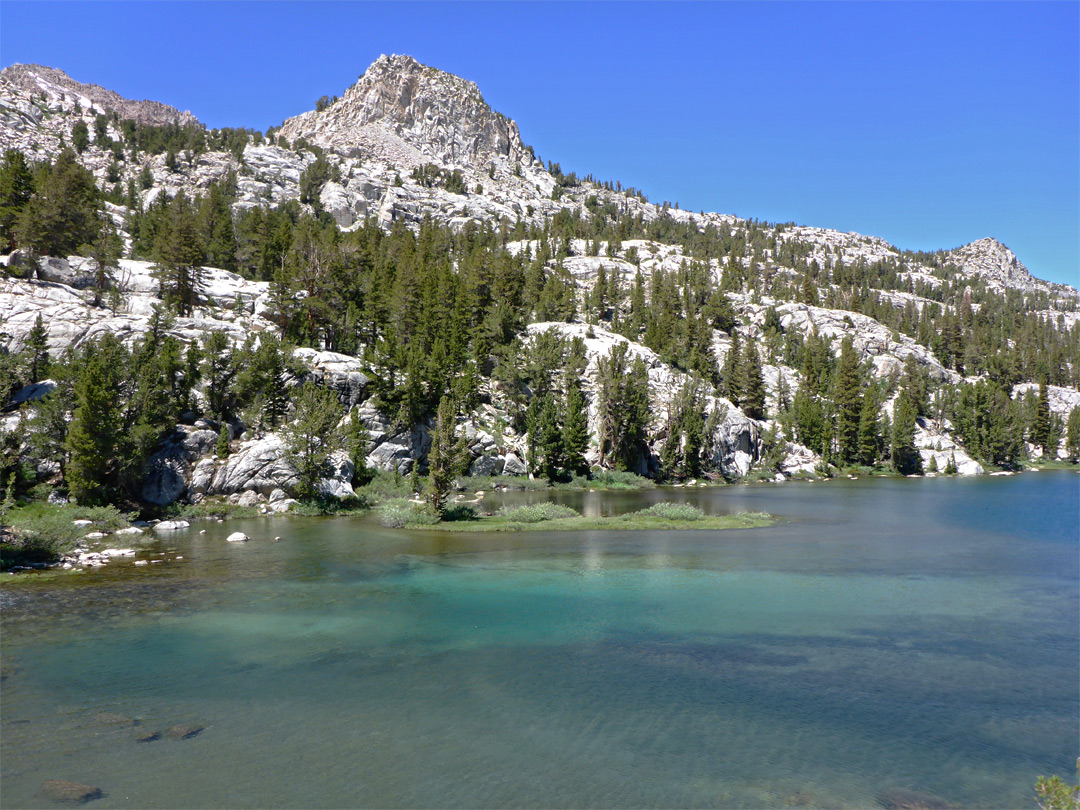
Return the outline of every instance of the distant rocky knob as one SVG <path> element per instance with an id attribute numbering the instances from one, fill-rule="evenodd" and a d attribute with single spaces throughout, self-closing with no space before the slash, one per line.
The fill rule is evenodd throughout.
<path id="1" fill-rule="evenodd" d="M 197 118 L 188 111 L 183 112 L 171 106 L 156 101 L 127 99 L 112 91 L 95 84 L 84 84 L 76 81 L 59 69 L 38 65 L 14 64 L 0 71 L 0 79 L 15 88 L 32 95 L 44 92 L 48 96 L 62 93 L 74 96 L 84 102 L 83 107 L 97 107 L 101 112 L 116 113 L 122 119 L 131 119 L 141 124 L 158 126 L 176 123 L 183 125 L 201 125 Z"/>
<path id="2" fill-rule="evenodd" d="M 530 163 L 533 159 L 524 147 L 516 123 L 489 107 L 475 83 L 421 64 L 411 57 L 402 55 L 382 55 L 338 101 L 321 110 L 308 112 L 285 121 L 279 133 L 290 141 L 303 137 L 314 144 L 343 153 L 382 159 L 391 158 L 413 165 L 428 160 L 445 165 L 470 166 L 480 171 L 493 158 L 500 156 L 510 162 Z"/>
<path id="3" fill-rule="evenodd" d="M 966 273 L 979 275 L 1002 285 L 1026 289 L 1033 287 L 1034 281 L 1028 269 L 1009 248 L 992 238 L 982 238 L 952 251 L 949 258 Z"/>

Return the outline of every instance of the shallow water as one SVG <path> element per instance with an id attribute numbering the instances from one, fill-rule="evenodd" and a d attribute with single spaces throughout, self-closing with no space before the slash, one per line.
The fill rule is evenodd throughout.
<path id="1" fill-rule="evenodd" d="M 966 807 L 1034 807 L 1032 787 L 1038 774 L 1069 775 L 1078 750 L 1080 476 L 1065 472 L 978 480 L 871 480 L 621 493 L 555 493 L 556 498 L 588 513 L 619 513 L 659 500 L 687 500 L 712 513 L 757 509 L 786 517 L 780 526 L 750 531 L 482 534 L 388 531 L 364 519 L 267 519 L 211 526 L 149 542 L 139 556 L 167 561 L 139 568 L 125 562 L 51 583 L 3 588 L 0 806 L 49 806 L 35 794 L 45 779 L 69 779 L 98 785 L 108 794 L 93 807 L 579 807 L 866 807 L 910 790 Z M 137 736 L 180 724 L 206 727 L 192 739 L 136 742 Z M 256 540 L 227 545 L 223 538 L 239 528 Z M 508 493 L 485 503 L 534 499 L 536 493 Z M 105 723 L 103 711 L 137 723 Z"/>

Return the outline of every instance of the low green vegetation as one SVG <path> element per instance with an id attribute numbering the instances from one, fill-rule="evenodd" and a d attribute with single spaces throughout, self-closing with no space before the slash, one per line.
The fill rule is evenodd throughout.
<path id="1" fill-rule="evenodd" d="M 7 570 L 13 567 L 55 562 L 87 534 L 93 532 L 109 532 L 129 526 L 129 518 L 113 506 L 89 507 L 70 505 L 53 505 L 42 501 L 3 509 L 2 523 L 4 528 L 0 530 L 0 570 Z M 89 520 L 89 524 L 75 525 L 77 520 Z"/>
<path id="2" fill-rule="evenodd" d="M 430 528 L 439 530 L 487 532 L 498 531 L 570 531 L 617 530 L 669 530 L 678 529 L 715 530 L 757 528 L 773 524 L 776 518 L 764 513 L 743 513 L 721 516 L 706 516 L 700 509 L 688 504 L 660 503 L 639 511 L 613 517 L 585 516 L 566 506 L 546 502 L 542 503 L 501 507 L 495 515 L 475 517 L 467 507 L 450 519 L 441 521 L 419 504 L 397 505 L 391 510 L 381 509 L 383 526 L 391 527 Z"/>
<path id="3" fill-rule="evenodd" d="M 501 506 L 495 516 L 513 523 L 536 523 L 573 517 L 580 517 L 579 513 L 568 507 L 550 502 L 512 506 Z"/>
<path id="4" fill-rule="evenodd" d="M 1039 807 L 1043 810 L 1080 810 L 1080 784 L 1074 785 L 1063 780 L 1059 776 L 1050 777 L 1040 776 L 1036 783 L 1035 790 Z M 1080 757 L 1077 761 L 1077 777 L 1080 782 Z"/>

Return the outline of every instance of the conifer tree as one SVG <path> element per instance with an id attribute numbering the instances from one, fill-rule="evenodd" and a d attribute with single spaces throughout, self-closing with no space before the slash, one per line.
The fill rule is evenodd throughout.
<path id="1" fill-rule="evenodd" d="M 903 475 L 917 474 L 922 472 L 921 463 L 921 456 L 915 447 L 914 440 L 916 424 L 916 407 L 905 392 L 897 398 L 892 429 L 891 458 L 896 471 Z"/>
<path id="2" fill-rule="evenodd" d="M 844 463 L 851 463 L 857 460 L 860 455 L 859 429 L 862 413 L 862 400 L 858 362 L 854 352 L 852 338 L 849 336 L 844 338 L 833 382 L 833 399 L 837 412 L 837 439 L 840 458 Z"/>
<path id="3" fill-rule="evenodd" d="M 0 163 L 0 251 L 9 252 L 16 247 L 15 230 L 19 215 L 34 193 L 34 178 L 26 159 L 21 151 L 14 149 L 5 150 L 2 163 Z"/>
<path id="4" fill-rule="evenodd" d="M 1076 406 L 1070 412 L 1067 420 L 1065 437 L 1066 447 L 1070 460 L 1076 463 L 1080 456 L 1080 406 Z"/>
<path id="5" fill-rule="evenodd" d="M 567 384 L 566 412 L 563 428 L 563 446 L 565 454 L 565 464 L 567 471 L 573 474 L 588 474 L 588 466 L 585 460 L 585 454 L 588 450 L 589 441 L 587 404 L 580 386 L 576 380 Z"/>
<path id="6" fill-rule="evenodd" d="M 33 326 L 27 335 L 25 343 L 25 350 L 28 356 L 27 361 L 27 370 L 29 382 L 37 382 L 46 374 L 49 367 L 48 333 L 44 325 L 42 316 L 39 312 Z"/>
<path id="7" fill-rule="evenodd" d="M 879 417 L 880 408 L 876 386 L 871 386 L 864 394 L 859 416 L 858 429 L 858 450 L 859 460 L 866 465 L 875 465 L 880 455 L 882 447 L 882 435 Z"/>
<path id="8" fill-rule="evenodd" d="M 449 396 L 442 396 L 437 410 L 435 430 L 432 435 L 432 442 L 428 454 L 428 499 L 436 513 L 442 513 L 454 478 L 461 472 L 468 455 L 467 449 L 457 435 L 455 422 L 457 414 L 454 404 Z"/>
<path id="9" fill-rule="evenodd" d="M 1051 428 L 1051 417 L 1047 385 L 1045 381 L 1040 383 L 1036 410 L 1036 415 L 1034 427 L 1032 434 L 1032 443 L 1040 446 L 1044 454 L 1049 456 L 1055 448 L 1050 448 Z"/>
<path id="10" fill-rule="evenodd" d="M 600 428 L 599 444 L 601 466 L 610 460 L 621 469 L 627 469 L 637 457 L 644 439 L 649 418 L 648 377 L 647 371 L 640 357 L 629 360 L 628 344 L 621 342 L 612 347 L 608 355 L 598 359 L 598 405 Z"/>
<path id="11" fill-rule="evenodd" d="M 182 190 L 168 205 L 164 219 L 155 237 L 154 244 L 154 258 L 157 268 L 156 273 L 160 286 L 161 295 L 182 317 L 191 315 L 203 286 L 202 251 L 194 209 Z"/>
<path id="12" fill-rule="evenodd" d="M 209 412 L 215 419 L 224 420 L 229 414 L 230 388 L 236 373 L 236 369 L 227 337 L 222 330 L 212 330 L 204 334 L 203 339 L 204 348 L 203 355 L 202 376 L 206 383 L 205 390 Z"/>
<path id="13" fill-rule="evenodd" d="M 765 407 L 765 390 L 761 365 L 755 344 L 749 342 L 744 352 L 738 375 L 740 379 L 740 407 L 749 418 L 756 419 L 764 419 L 766 414 Z"/>
<path id="14" fill-rule="evenodd" d="M 740 375 L 739 371 L 742 365 L 739 336 L 734 331 L 731 336 L 731 344 L 725 357 L 721 374 L 721 391 L 725 397 L 738 407 L 742 400 L 742 392 Z"/>
<path id="15" fill-rule="evenodd" d="M 52 166 L 39 166 L 35 172 L 34 193 L 28 202 L 21 208 L 16 225 L 16 241 L 37 255 L 66 256 L 79 251 L 82 247 L 92 243 L 98 232 L 99 226 L 100 195 L 92 173 L 79 164 L 73 150 L 67 149 L 60 152 Z"/>
<path id="16" fill-rule="evenodd" d="M 328 459 L 333 452 L 341 447 L 343 439 L 338 423 L 341 416 L 341 407 L 334 393 L 328 389 L 313 382 L 305 382 L 296 399 L 296 416 L 283 430 L 286 457 L 296 470 L 298 482 L 296 488 L 297 495 L 303 499 L 316 495 L 319 480 L 326 472 Z"/>
<path id="17" fill-rule="evenodd" d="M 118 464 L 118 451 L 121 439 L 121 412 L 117 405 L 120 398 L 124 351 L 112 335 L 106 333 L 98 343 L 87 345 L 81 360 L 81 370 L 75 382 L 73 396 L 74 411 L 66 439 L 66 447 L 71 457 L 65 474 L 71 494 L 80 502 L 90 504 L 106 502 L 115 481 Z"/>

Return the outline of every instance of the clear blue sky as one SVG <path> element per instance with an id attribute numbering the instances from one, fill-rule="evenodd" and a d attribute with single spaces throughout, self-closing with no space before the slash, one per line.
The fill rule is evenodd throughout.
<path id="1" fill-rule="evenodd" d="M 476 82 L 491 105 L 513 118 L 540 156 L 570 169 L 642 188 L 653 201 L 678 201 L 683 207 L 881 235 L 903 249 L 949 248 L 989 235 L 1009 245 L 1037 276 L 1078 285 L 1080 277 L 1080 2 L 834 3 L 259 3 L 54 3 L 5 0 L 0 4 L 0 65 L 31 61 L 61 68 L 80 81 L 100 84 L 129 97 L 156 99 L 190 110 L 209 126 L 267 127 L 313 107 L 318 96 L 340 94 L 382 53 L 403 53 Z"/>

